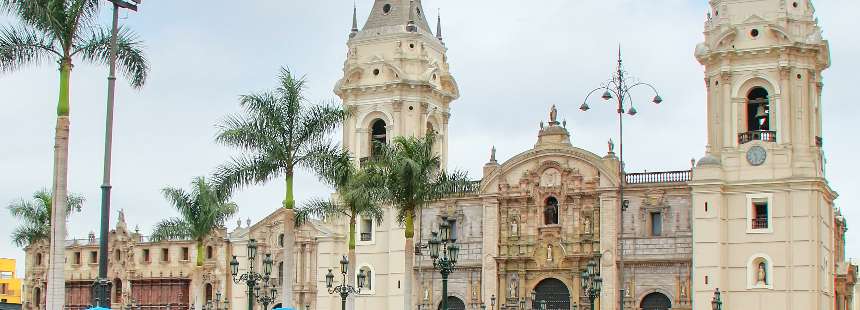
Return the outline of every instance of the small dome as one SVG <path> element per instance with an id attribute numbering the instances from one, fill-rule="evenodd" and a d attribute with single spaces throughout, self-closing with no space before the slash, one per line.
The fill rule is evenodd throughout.
<path id="1" fill-rule="evenodd" d="M 697 164 L 697 167 L 709 166 L 714 165 L 718 165 L 720 164 L 720 160 L 713 156 L 709 154 L 699 160 Z"/>

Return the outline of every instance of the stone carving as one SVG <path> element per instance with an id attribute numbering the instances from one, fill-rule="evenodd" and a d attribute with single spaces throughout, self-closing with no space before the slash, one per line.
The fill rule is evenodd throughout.
<path id="1" fill-rule="evenodd" d="M 511 236 L 517 236 L 518 232 L 518 224 L 516 220 L 512 220 L 514 221 L 511 221 Z"/>
<path id="2" fill-rule="evenodd" d="M 547 247 L 547 258 L 546 256 L 547 261 L 552 261 L 553 259 L 553 246 L 550 244 L 548 244 Z"/>
<path id="3" fill-rule="evenodd" d="M 560 172 L 556 169 L 551 168 L 544 171 L 542 175 L 541 174 L 540 185 L 542 187 L 550 187 L 557 186 L 561 185 L 561 176 Z"/>
<path id="4" fill-rule="evenodd" d="M 590 218 L 588 217 L 584 217 L 583 224 L 583 230 L 585 233 L 589 233 L 589 234 L 593 232 L 593 225 Z"/>
<path id="5" fill-rule="evenodd" d="M 608 142 L 609 153 L 614 153 L 614 150 L 615 146 L 614 141 L 610 138 Z"/>
<path id="6" fill-rule="evenodd" d="M 550 112 L 550 124 L 553 125 L 558 123 L 557 120 L 557 116 L 558 112 L 555 105 L 552 105 Z"/>

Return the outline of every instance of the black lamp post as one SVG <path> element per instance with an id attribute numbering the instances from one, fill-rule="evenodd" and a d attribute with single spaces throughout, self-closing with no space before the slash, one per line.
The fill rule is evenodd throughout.
<path id="1" fill-rule="evenodd" d="M 92 288 L 93 306 L 105 308 L 111 308 L 110 294 L 112 283 L 107 277 L 109 220 L 110 214 L 110 192 L 112 187 L 110 183 L 112 152 L 112 136 L 115 93 L 117 50 L 117 39 L 119 28 L 118 22 L 120 9 L 125 9 L 136 11 L 142 0 L 132 0 L 131 2 L 123 0 L 107 0 L 113 4 L 113 13 L 112 32 L 110 42 L 108 88 L 105 141 L 104 147 L 103 180 L 101 187 L 100 239 L 99 244 L 98 279 L 93 283 Z"/>
<path id="2" fill-rule="evenodd" d="M 623 67 L 620 48 L 619 46 L 617 68 L 610 80 L 604 82 L 600 87 L 593 90 L 588 94 L 579 109 L 585 112 L 589 110 L 588 100 L 591 95 L 600 90 L 604 91 L 601 98 L 605 100 L 616 99 L 616 113 L 618 114 L 620 159 L 618 168 L 619 178 L 619 184 L 618 184 L 621 220 L 618 221 L 619 225 L 619 243 L 620 249 L 618 253 L 619 261 L 619 279 L 618 281 L 620 289 L 619 302 L 619 309 L 624 309 L 624 298 L 625 294 L 624 279 L 624 244 L 622 240 L 624 229 L 623 213 L 628 208 L 627 203 L 624 199 L 624 185 L 626 181 L 626 175 L 624 170 L 623 135 L 623 121 L 625 113 L 630 116 L 635 116 L 638 112 L 635 108 L 630 90 L 641 86 L 650 88 L 655 94 L 652 100 L 653 103 L 660 104 L 663 100 L 655 87 L 648 83 L 642 82 L 635 78 L 628 75 Z"/>
<path id="3" fill-rule="evenodd" d="M 334 286 L 334 274 L 330 268 L 326 276 L 326 286 L 330 294 L 334 294 L 336 293 L 340 294 L 342 303 L 342 310 L 346 310 L 346 303 L 347 299 L 350 294 L 360 294 L 362 287 L 364 289 L 366 276 L 363 269 L 360 271 L 357 277 L 358 286 L 357 288 L 347 284 L 347 278 L 349 261 L 345 255 L 340 262 L 341 270 L 340 270 L 343 277 L 343 283 L 337 286 Z"/>
<path id="4" fill-rule="evenodd" d="M 214 300 L 210 300 L 206 302 L 206 303 L 203 307 L 204 310 L 229 310 L 229 304 L 228 297 L 225 295 L 222 301 L 222 294 L 219 290 L 215 295 Z"/>
<path id="5" fill-rule="evenodd" d="M 439 233 L 433 232 L 429 243 L 430 255 L 433 260 L 434 268 L 438 269 L 442 277 L 442 305 L 441 310 L 448 310 L 448 296 L 447 287 L 449 275 L 453 272 L 456 265 L 459 251 L 459 247 L 456 243 L 456 236 L 452 232 L 452 228 L 456 222 L 455 218 L 450 218 L 443 216 L 439 229 Z"/>
<path id="6" fill-rule="evenodd" d="M 715 290 L 713 299 L 711 303 L 712 303 L 712 310 L 722 310 L 722 308 L 721 293 L 717 287 Z"/>
<path id="7" fill-rule="evenodd" d="M 230 263 L 234 283 L 239 284 L 243 282 L 247 285 L 248 303 L 248 310 L 253 310 L 253 305 L 255 301 L 255 294 L 260 292 L 259 287 L 261 284 L 268 288 L 271 274 L 273 261 L 272 262 L 271 254 L 267 254 L 263 261 L 263 274 L 254 271 L 254 264 L 257 253 L 257 243 L 255 239 L 250 239 L 247 247 L 248 251 L 249 271 L 243 274 L 239 275 L 239 263 L 235 255 Z M 276 293 L 274 288 L 270 288 L 273 297 Z M 263 298 L 268 298 L 268 293 L 267 296 L 262 297 L 260 301 L 262 303 Z"/>
<path id="8" fill-rule="evenodd" d="M 590 309 L 594 310 L 595 304 L 595 299 L 599 297 L 602 287 L 602 279 L 596 262 L 593 260 L 587 264 L 587 268 L 581 271 L 581 284 L 582 292 L 589 301 Z"/>

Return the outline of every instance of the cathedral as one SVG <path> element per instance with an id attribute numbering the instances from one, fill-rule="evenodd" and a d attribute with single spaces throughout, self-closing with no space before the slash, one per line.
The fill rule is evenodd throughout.
<path id="1" fill-rule="evenodd" d="M 695 46 L 694 56 L 703 65 L 707 134 L 703 155 L 685 171 L 625 172 L 611 140 L 603 151 L 578 148 L 554 106 L 536 129 L 534 147 L 507 159 L 498 158 L 492 148 L 480 177 L 466 193 L 443 199 L 423 208 L 416 221 L 415 250 L 404 250 L 404 229 L 389 208 L 382 223 L 365 217 L 358 220 L 355 266 L 367 276 L 365 288 L 350 301 L 357 309 L 441 309 L 443 285 L 427 249 L 431 234 L 442 221 L 454 220 L 452 230 L 460 249 L 457 265 L 449 280 L 447 305 L 451 310 L 600 309 L 687 310 L 711 310 L 718 295 L 723 309 L 851 310 L 857 267 L 844 260 L 846 222 L 834 205 L 837 194 L 829 187 L 825 174 L 821 110 L 822 72 L 830 66 L 828 42 L 822 38 L 811 0 L 709 0 L 710 12 L 704 24 L 704 41 Z M 420 0 L 376 0 L 362 28 L 355 13 L 348 39 L 342 78 L 335 84 L 334 92 L 354 113 L 344 124 L 342 143 L 360 165 L 374 153 L 374 142 L 386 143 L 399 136 L 438 135 L 436 150 L 447 167 L 450 114 L 455 113 L 460 88 L 450 70 L 440 19 L 433 30 Z M 244 260 L 249 238 L 259 241 L 263 250 L 284 247 L 280 210 L 264 219 L 207 238 L 207 262 L 203 269 L 190 267 L 188 257 L 197 253 L 190 243 L 151 244 L 137 232 L 127 232 L 124 222 L 112 233 L 117 259 L 127 263 L 110 271 L 118 284 L 116 309 L 135 297 L 161 307 L 160 293 L 182 305 L 203 305 L 214 300 L 213 292 L 223 293 L 233 306 L 247 304 L 242 286 L 234 284 L 226 271 L 228 258 L 235 255 Z M 307 309 L 340 310 L 340 297 L 326 293 L 325 275 L 347 251 L 346 220 L 333 218 L 297 228 L 293 300 Z M 26 309 L 40 309 L 44 274 L 41 257 L 48 249 L 43 245 L 27 249 Z M 81 252 L 90 253 L 94 240 L 70 243 L 67 257 L 75 257 L 67 266 L 72 281 L 82 286 L 93 277 L 90 264 L 81 262 Z M 603 285 L 598 292 L 585 287 L 598 273 Z M 283 270 L 282 251 L 273 251 L 277 275 Z M 414 252 L 413 266 L 404 266 L 404 258 Z"/>

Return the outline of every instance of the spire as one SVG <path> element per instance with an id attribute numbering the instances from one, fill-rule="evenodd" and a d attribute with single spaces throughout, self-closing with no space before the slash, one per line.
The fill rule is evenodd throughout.
<path id="1" fill-rule="evenodd" d="M 352 21 L 352 28 L 349 37 L 351 38 L 355 37 L 358 33 L 357 20 L 357 7 L 355 3 L 354 4 L 354 9 Z"/>
<path id="2" fill-rule="evenodd" d="M 437 24 L 436 37 L 440 42 L 443 40 L 442 33 L 441 19 L 441 15 L 439 11 L 437 11 Z"/>

